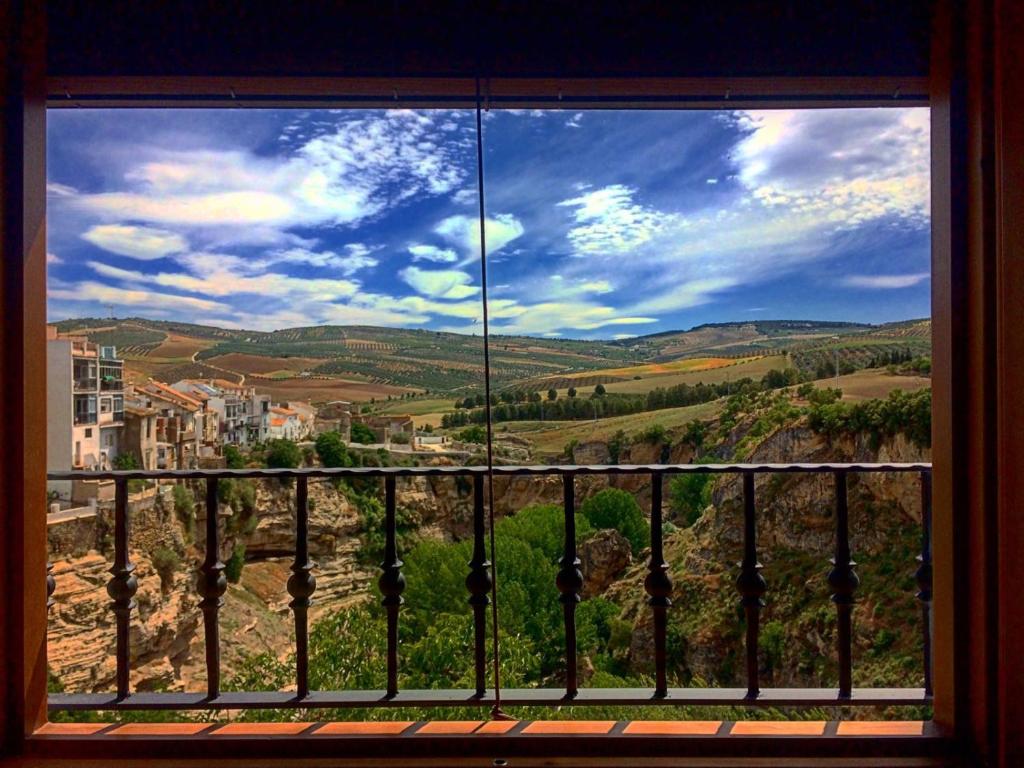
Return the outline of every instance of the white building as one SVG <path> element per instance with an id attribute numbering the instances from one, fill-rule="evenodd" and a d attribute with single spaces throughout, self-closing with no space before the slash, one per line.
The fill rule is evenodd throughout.
<path id="1" fill-rule="evenodd" d="M 90 470 L 110 469 L 121 449 L 124 412 L 123 361 L 117 358 L 116 349 L 111 346 L 98 347 L 84 339 L 58 337 L 56 328 L 48 325 L 47 352 L 48 377 L 47 382 L 47 468 L 51 470 L 85 469 Z M 96 497 L 97 484 L 50 482 L 50 489 L 64 499 Z"/>

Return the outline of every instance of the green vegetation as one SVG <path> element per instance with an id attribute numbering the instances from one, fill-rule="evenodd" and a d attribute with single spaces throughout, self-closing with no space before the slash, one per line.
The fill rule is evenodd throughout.
<path id="1" fill-rule="evenodd" d="M 844 434 L 866 433 L 870 436 L 873 444 L 877 446 L 882 439 L 902 433 L 919 447 L 928 447 L 931 443 L 931 391 L 926 389 L 915 392 L 892 391 L 885 400 L 871 400 L 853 404 L 838 401 L 829 403 L 813 404 L 808 413 L 808 423 L 811 428 L 831 438 Z"/>
<path id="2" fill-rule="evenodd" d="M 484 444 L 486 441 L 486 430 L 482 427 L 478 425 L 474 425 L 459 432 L 455 437 L 460 441 L 469 443 Z"/>
<path id="3" fill-rule="evenodd" d="M 183 527 L 186 541 L 194 541 L 196 520 L 195 515 L 195 503 L 194 496 L 190 489 L 184 484 L 178 484 L 173 487 L 173 503 L 175 515 Z"/>
<path id="4" fill-rule="evenodd" d="M 668 495 L 669 507 L 673 515 L 673 520 L 683 528 L 687 528 L 693 525 L 700 517 L 711 501 L 712 475 L 704 473 L 694 473 L 677 475 L 671 478 L 668 484 Z"/>
<path id="5" fill-rule="evenodd" d="M 276 439 L 268 442 L 265 454 L 265 463 L 268 468 L 297 468 L 302 460 L 302 454 L 295 442 L 287 439 Z"/>
<path id="6" fill-rule="evenodd" d="M 229 444 L 224 446 L 223 453 L 226 463 L 227 468 L 232 469 L 240 469 L 245 468 L 246 464 L 244 457 L 240 450 L 234 445 Z"/>
<path id="7" fill-rule="evenodd" d="M 165 546 L 158 546 L 153 552 L 151 557 L 154 570 L 158 573 L 161 581 L 161 589 L 166 592 L 173 584 L 175 574 L 179 569 L 181 565 L 181 559 L 178 553 L 171 549 Z"/>
<path id="8" fill-rule="evenodd" d="M 585 501 L 580 508 L 580 513 L 594 529 L 615 529 L 629 541 L 634 555 L 650 544 L 650 527 L 643 513 L 633 495 L 620 489 L 609 488 L 601 491 Z"/>
<path id="9" fill-rule="evenodd" d="M 317 436 L 315 443 L 315 450 L 320 462 L 323 467 L 331 468 L 348 467 L 353 466 L 353 460 L 340 434 L 335 431 L 328 431 Z"/>
<path id="10" fill-rule="evenodd" d="M 224 569 L 225 576 L 230 583 L 239 583 L 245 562 L 245 554 L 246 548 L 244 542 L 236 542 L 231 556 L 225 564 Z"/>
<path id="11" fill-rule="evenodd" d="M 372 444 L 378 441 L 371 428 L 360 422 L 353 422 L 351 425 L 351 438 L 352 442 L 362 444 Z"/>

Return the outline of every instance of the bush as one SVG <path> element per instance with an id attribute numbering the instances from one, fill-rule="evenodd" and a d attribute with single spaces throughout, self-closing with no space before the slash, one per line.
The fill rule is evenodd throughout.
<path id="1" fill-rule="evenodd" d="M 478 425 L 474 425 L 463 430 L 456 435 L 456 439 L 464 442 L 482 444 L 486 442 L 486 430 L 482 427 Z"/>
<path id="2" fill-rule="evenodd" d="M 161 580 L 161 589 L 166 592 L 173 584 L 174 575 L 181 565 L 181 561 L 179 555 L 173 550 L 164 546 L 159 546 L 152 554 L 152 563 Z"/>
<path id="3" fill-rule="evenodd" d="M 136 470 L 140 468 L 134 454 L 128 453 L 120 453 L 113 460 L 112 465 L 115 470 Z"/>
<path id="4" fill-rule="evenodd" d="M 295 442 L 285 439 L 276 439 L 269 442 L 265 457 L 265 463 L 268 468 L 297 468 L 302 460 L 302 454 Z"/>
<path id="5" fill-rule="evenodd" d="M 396 444 L 403 445 L 408 445 L 411 441 L 411 437 L 408 433 L 402 432 L 396 432 L 390 436 L 391 442 Z"/>
<path id="6" fill-rule="evenodd" d="M 361 422 L 354 422 L 351 426 L 351 441 L 355 443 L 364 444 L 372 444 L 377 442 L 376 437 L 371 429 Z"/>
<path id="7" fill-rule="evenodd" d="M 660 444 L 664 444 L 667 438 L 667 433 L 665 427 L 660 424 L 654 424 L 644 430 L 639 434 L 638 439 L 640 442 L 644 442 L 656 445 Z"/>
<path id="8" fill-rule="evenodd" d="M 677 475 L 669 481 L 668 499 L 670 508 L 675 518 L 683 528 L 687 528 L 693 525 L 700 517 L 710 502 L 711 485 L 711 474 L 694 473 Z"/>
<path id="9" fill-rule="evenodd" d="M 328 468 L 349 467 L 353 465 L 352 459 L 340 434 L 335 431 L 328 431 L 317 436 L 315 443 L 315 449 L 322 466 Z"/>
<path id="10" fill-rule="evenodd" d="M 232 469 L 245 469 L 246 463 L 242 453 L 236 446 L 228 444 L 223 447 L 223 455 L 226 461 L 227 468 Z"/>
<path id="11" fill-rule="evenodd" d="M 237 542 L 231 556 L 225 564 L 224 571 L 227 580 L 232 583 L 238 583 L 241 577 L 245 561 L 245 552 L 246 550 L 244 542 Z"/>
<path id="12" fill-rule="evenodd" d="M 616 529 L 629 541 L 634 555 L 648 545 L 650 534 L 649 525 L 643 513 L 632 494 L 619 489 L 610 488 L 599 492 L 582 504 L 579 513 L 596 529 Z"/>
<path id="13" fill-rule="evenodd" d="M 184 528 L 186 540 L 190 541 L 194 539 L 195 529 L 195 508 L 194 496 L 187 486 L 180 484 L 173 487 L 173 499 L 175 515 Z"/>

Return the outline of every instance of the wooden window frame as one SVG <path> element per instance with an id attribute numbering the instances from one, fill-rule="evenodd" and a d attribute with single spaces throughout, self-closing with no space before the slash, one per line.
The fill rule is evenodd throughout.
<path id="1" fill-rule="evenodd" d="M 767 739 L 763 736 L 732 736 L 725 742 L 673 740 L 665 737 L 609 742 L 580 735 L 485 744 L 450 734 L 402 740 L 344 736 L 318 742 L 254 727 L 227 742 L 175 736 L 176 765 L 241 758 L 249 765 L 280 765 L 299 748 L 319 765 L 334 756 L 408 763 L 414 756 L 452 760 L 493 754 L 499 746 L 523 758 L 703 755 L 853 765 L 855 756 L 934 756 L 938 762 L 958 751 L 984 752 L 998 765 L 1021 753 L 1020 717 L 1011 706 L 1024 687 L 1024 656 L 1020 650 L 1024 615 L 1009 586 L 1024 583 L 1024 531 L 1014 501 L 1024 489 L 1024 437 L 1007 428 L 1024 418 L 1014 394 L 1024 390 L 1024 370 L 1009 363 L 1024 345 L 1010 330 L 1023 300 L 1022 267 L 1009 257 L 1021 248 L 1021 172 L 1010 151 L 1020 139 L 1021 121 L 1009 108 L 1010 83 L 1019 82 L 1021 64 L 1011 57 L 1010 20 L 1022 21 L 1019 6 L 939 2 L 934 33 L 931 78 L 878 78 L 494 79 L 487 82 L 486 97 L 503 106 L 788 107 L 888 105 L 928 103 L 932 111 L 932 173 L 934 493 L 934 721 L 924 735 L 887 741 L 870 736 Z M 220 78 L 46 78 L 44 13 L 29 2 L 18 19 L 13 4 L 0 4 L 0 27 L 7 23 L 22 34 L 4 35 L 0 46 L 19 46 L 16 66 L 3 82 L 2 241 L 2 400 L 6 406 L 5 440 L 0 443 L 0 483 L 4 528 L 0 595 L 6 620 L 0 643 L 4 754 L 21 755 L 20 765 L 43 765 L 55 757 L 106 765 L 152 764 L 167 752 L 167 738 L 144 733 L 114 740 L 69 731 L 56 735 L 46 727 L 46 618 L 45 489 L 46 410 L 36 395 L 45 390 L 45 123 L 48 96 L 97 106 L 326 105 L 394 106 L 396 94 L 406 106 L 471 106 L 476 82 L 468 79 Z"/>

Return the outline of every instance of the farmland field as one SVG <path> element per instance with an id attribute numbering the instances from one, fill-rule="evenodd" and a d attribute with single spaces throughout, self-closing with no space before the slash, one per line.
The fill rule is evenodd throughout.
<path id="1" fill-rule="evenodd" d="M 843 399 L 854 401 L 886 397 L 892 390 L 913 391 L 931 387 L 931 379 L 926 377 L 888 374 L 885 370 L 867 369 L 839 377 L 839 386 L 843 393 Z M 817 382 L 819 386 L 834 386 L 834 379 L 826 379 Z"/>
<path id="2" fill-rule="evenodd" d="M 314 358 L 302 357 L 274 357 L 236 353 L 230 353 L 221 356 L 206 358 L 205 362 L 211 365 L 246 374 L 268 375 L 280 372 L 289 371 L 296 375 L 317 365 L 323 361 Z"/>
<path id="3" fill-rule="evenodd" d="M 416 390 L 390 385 L 329 378 L 295 378 L 278 381 L 267 379 L 261 379 L 250 382 L 261 392 L 269 394 L 276 400 L 297 400 L 320 403 L 336 400 L 343 400 L 353 402 L 366 402 L 372 399 L 379 400 L 402 395 Z"/>

